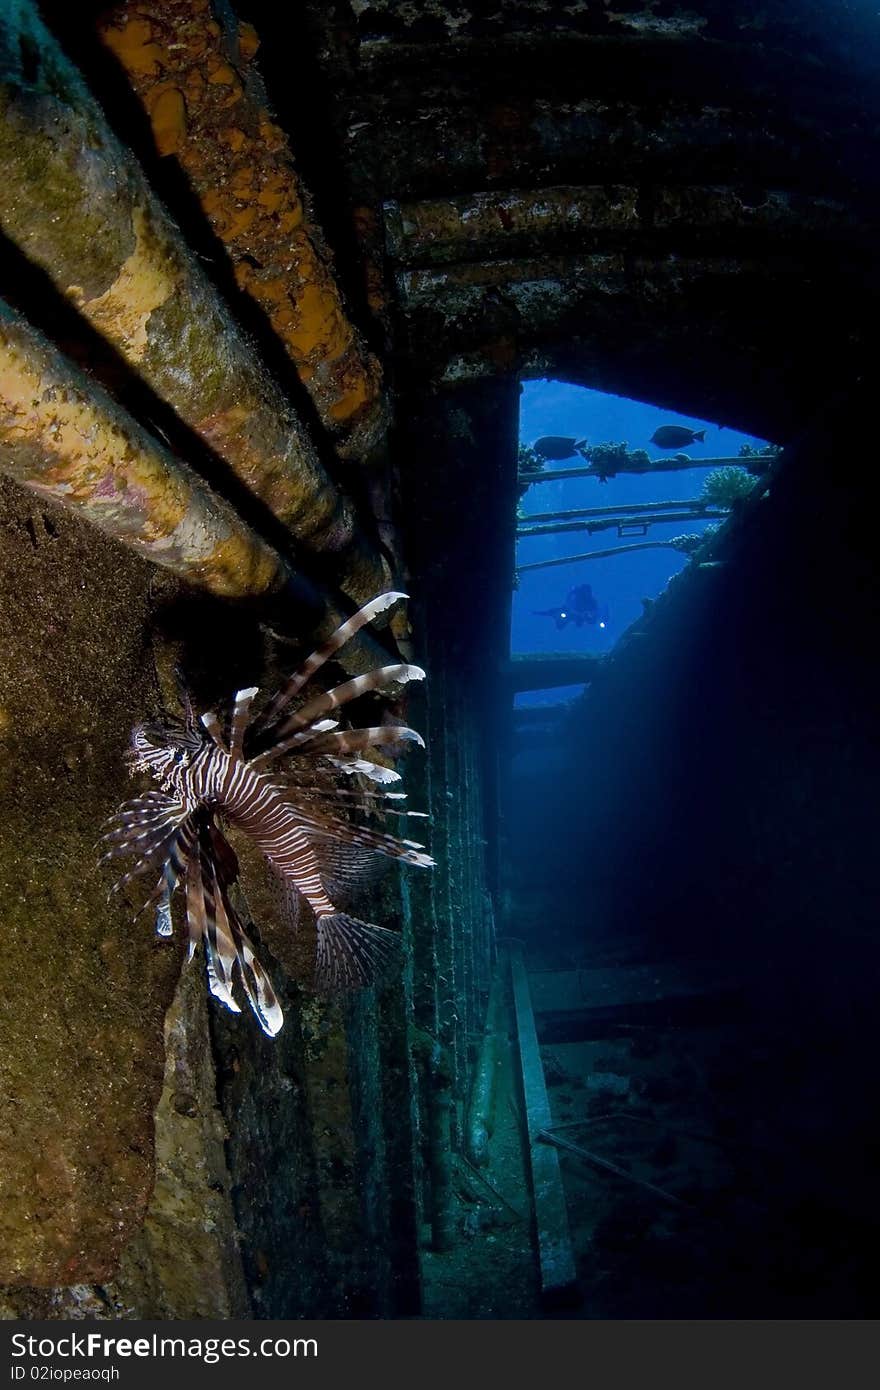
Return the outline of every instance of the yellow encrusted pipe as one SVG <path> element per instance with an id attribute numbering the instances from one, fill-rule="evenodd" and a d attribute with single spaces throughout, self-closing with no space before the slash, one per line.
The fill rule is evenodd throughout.
<path id="1" fill-rule="evenodd" d="M 364 458 L 382 438 L 386 417 L 380 365 L 347 315 L 329 252 L 295 168 L 287 138 L 268 110 L 254 57 L 260 42 L 251 24 L 235 24 L 226 5 L 216 15 L 211 0 L 127 0 L 107 11 L 98 22 L 99 35 L 121 64 L 150 121 L 158 153 L 181 166 L 215 233 L 227 249 L 239 287 L 263 309 L 311 396 L 322 421 L 344 456 Z"/>
<path id="2" fill-rule="evenodd" d="M 294 411 L 151 190 L 130 152 L 118 142 L 84 83 L 38 17 L 30 0 L 0 0 L 0 227 L 146 381 L 288 527 L 299 545 L 329 562 L 339 586 L 360 602 L 378 592 L 386 583 L 387 567 L 327 474 Z"/>
<path id="3" fill-rule="evenodd" d="M 237 598 L 269 595 L 283 586 L 288 572 L 281 558 L 185 465 L 176 460 L 100 388 L 68 361 L 40 333 L 0 302 L 0 469 L 18 482 L 67 507 L 155 563 L 222 596 Z"/>

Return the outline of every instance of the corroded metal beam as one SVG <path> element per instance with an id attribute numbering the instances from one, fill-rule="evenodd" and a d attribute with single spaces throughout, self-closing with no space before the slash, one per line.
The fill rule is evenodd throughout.
<path id="1" fill-rule="evenodd" d="M 565 1195 L 558 1156 L 554 1149 L 539 1142 L 538 1136 L 553 1122 L 530 995 L 529 984 L 520 946 L 514 942 L 509 948 L 513 995 L 517 1028 L 518 1052 L 526 1122 L 529 1162 L 538 1251 L 541 1292 L 544 1299 L 572 1299 L 576 1288 L 576 1274 Z"/>
<path id="2" fill-rule="evenodd" d="M 841 142 L 803 111 L 789 105 L 769 127 L 764 111 L 709 97 L 696 110 L 672 100 L 659 109 L 634 83 L 628 94 L 584 95 L 586 75 L 580 74 L 578 91 L 568 100 L 558 94 L 524 94 L 487 110 L 478 97 L 433 84 L 404 91 L 412 103 L 405 118 L 387 102 L 391 83 L 378 87 L 365 113 L 373 119 L 349 138 L 352 162 L 383 161 L 386 196 L 406 201 L 469 190 L 505 189 L 538 185 L 549 167 L 554 183 L 671 183 L 680 178 L 684 182 L 798 187 L 816 194 L 846 197 L 846 186 L 833 154 Z M 855 121 L 845 162 L 864 160 L 871 150 L 871 132 Z"/>
<path id="3" fill-rule="evenodd" d="M 387 202 L 384 209 L 390 256 L 401 264 L 411 266 L 484 258 L 492 254 L 509 255 L 511 246 L 517 248 L 528 242 L 544 243 L 548 249 L 554 239 L 576 235 L 582 240 L 599 232 L 617 235 L 640 228 L 639 191 L 636 186 L 598 185 L 590 187 L 565 186 L 539 189 L 494 191 L 405 203 Z"/>
<path id="4" fill-rule="evenodd" d="M 619 555 L 643 550 L 660 549 L 680 549 L 673 540 L 668 541 L 646 541 L 575 555 L 532 562 L 517 566 L 517 574 L 528 571 L 576 563 L 583 561 L 610 558 Z"/>
<path id="5" fill-rule="evenodd" d="M 701 498 L 676 501 L 661 501 L 588 508 L 582 508 L 541 513 L 530 513 L 517 518 L 520 525 L 530 525 L 536 523 L 571 520 L 598 517 L 610 517 L 662 512 L 686 507 L 695 510 L 704 510 L 712 504 Z"/>
<path id="6" fill-rule="evenodd" d="M 328 559 L 340 584 L 354 599 L 367 599 L 386 584 L 386 565 L 360 530 L 353 510 L 330 480 L 293 409 L 152 192 L 130 153 L 118 142 L 83 81 L 39 19 L 30 0 L 3 0 L 0 34 L 0 226 L 138 373 L 288 527 L 301 546 Z"/>
<path id="7" fill-rule="evenodd" d="M 802 249 L 812 239 L 819 257 L 830 240 L 870 248 L 870 227 L 843 203 L 784 190 L 707 186 L 652 186 L 649 199 L 636 184 L 605 183 L 524 189 L 491 190 L 450 197 L 384 204 L 389 255 L 401 265 L 413 267 L 525 254 L 567 246 L 580 248 L 625 245 L 641 234 L 699 238 L 703 252 L 711 242 L 729 241 L 732 235 L 741 246 L 758 237 L 795 236 Z"/>
<path id="8" fill-rule="evenodd" d="M 268 594 L 282 587 L 288 572 L 280 556 L 265 543 L 193 474 L 25 321 L 0 302 L 0 469 L 17 481 L 68 508 L 150 560 L 220 595 L 238 598 Z"/>
<path id="9" fill-rule="evenodd" d="M 624 473 L 640 474 L 703 468 L 741 467 L 750 472 L 765 471 L 771 460 L 769 455 L 732 456 L 708 458 L 693 458 L 684 453 L 645 460 L 630 456 L 608 462 L 600 460 L 586 467 L 560 470 L 549 470 L 534 474 L 522 474 L 519 479 L 520 483 L 530 486 L 538 483 L 562 481 L 575 477 L 598 477 L 602 479 Z M 578 514 L 591 515 L 609 514 L 619 511 L 641 511 L 659 509 L 670 506 L 701 505 L 697 501 L 692 503 L 683 502 L 644 504 L 621 508 L 591 509 Z M 538 520 L 536 514 L 523 520 Z"/>
<path id="10" fill-rule="evenodd" d="M 472 47 L 482 48 L 497 64 L 502 48 L 544 49 L 557 57 L 556 67 L 565 61 L 582 62 L 585 49 L 596 42 L 643 44 L 654 41 L 671 62 L 677 50 L 698 39 L 706 49 L 722 43 L 727 51 L 756 24 L 754 8 L 747 0 L 701 0 L 688 8 L 658 5 L 655 0 L 631 0 L 618 8 L 593 0 L 528 6 L 513 0 L 498 0 L 493 6 L 434 4 L 401 5 L 399 0 L 373 0 L 368 4 L 351 5 L 346 23 L 355 21 L 365 59 L 371 45 L 387 65 L 401 50 L 450 50 L 459 62 Z M 764 0 L 760 12 L 760 52 L 755 55 L 756 64 L 795 48 L 797 56 L 831 53 L 839 64 L 870 63 L 874 58 L 878 42 L 861 20 L 858 9 L 830 10 L 821 4 L 803 7 L 793 18 L 790 0 Z"/>
<path id="11" fill-rule="evenodd" d="M 727 512 L 708 509 L 703 505 L 675 513 L 620 515 L 609 516 L 602 519 L 555 523 L 516 529 L 516 539 L 524 539 L 529 537 L 572 532 L 584 532 L 591 535 L 604 530 L 616 529 L 620 535 L 637 533 L 644 534 L 651 525 L 697 521 L 724 521 L 727 516 Z"/>
<path id="12" fill-rule="evenodd" d="M 270 114 L 254 60 L 260 41 L 251 24 L 236 25 L 228 6 L 200 0 L 126 0 L 99 19 L 99 35 L 122 66 L 149 119 L 159 154 L 179 164 L 211 225 L 228 252 L 239 287 L 263 310 L 306 386 L 322 420 L 343 455 L 364 457 L 380 442 L 386 421 L 381 366 L 349 318 L 333 269 L 331 257 L 295 167 L 286 136 Z"/>
<path id="13" fill-rule="evenodd" d="M 598 654 L 584 653 L 521 653 L 512 655 L 504 673 L 507 691 L 511 694 L 527 691 L 556 688 L 571 685 L 590 683 L 604 663 L 604 657 Z"/>

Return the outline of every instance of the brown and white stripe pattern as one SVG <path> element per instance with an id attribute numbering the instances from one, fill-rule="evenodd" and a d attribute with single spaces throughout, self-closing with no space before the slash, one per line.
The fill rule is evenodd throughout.
<path id="1" fill-rule="evenodd" d="M 381 979 L 400 959 L 397 934 L 343 912 L 346 897 L 362 886 L 376 858 L 396 858 L 424 868 L 434 863 L 421 845 L 349 819 L 353 810 L 372 816 L 409 814 L 398 805 L 404 793 L 337 788 L 336 779 L 365 777 L 374 784 L 401 780 L 395 771 L 362 755 L 422 739 L 412 729 L 391 724 L 362 729 L 338 729 L 338 720 L 324 718 L 363 694 L 425 678 L 420 667 L 397 664 L 380 668 L 310 697 L 292 714 L 288 708 L 319 669 L 354 633 L 403 595 L 389 591 L 366 604 L 307 659 L 252 724 L 250 712 L 257 688 L 241 689 L 234 698 L 227 738 L 216 712 L 202 714 L 200 725 L 188 707 L 185 721 L 170 721 L 162 727 L 138 726 L 132 735 L 132 769 L 151 773 L 161 788 L 122 806 L 106 836 L 108 855 L 136 854 L 135 866 L 116 884 L 119 889 L 141 874 L 160 872 L 145 906 L 155 904 L 157 930 L 166 935 L 171 929 L 171 899 L 183 881 L 191 955 L 200 940 L 204 942 L 210 991 L 229 1008 L 239 1012 L 233 989 L 239 983 L 265 1032 L 273 1036 L 283 1022 L 280 1006 L 256 956 L 234 897 L 238 870 L 235 854 L 216 821 L 219 816 L 249 835 L 289 890 L 310 908 L 317 925 L 316 979 L 324 988 L 357 988 Z"/>

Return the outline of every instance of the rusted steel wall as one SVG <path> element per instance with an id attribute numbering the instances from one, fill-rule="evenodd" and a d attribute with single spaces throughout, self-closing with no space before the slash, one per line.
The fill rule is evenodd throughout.
<path id="1" fill-rule="evenodd" d="M 265 594 L 281 588 L 287 573 L 283 560 L 185 466 L 178 462 L 95 383 L 78 370 L 28 324 L 0 302 L 0 469 L 17 481 L 76 512 L 147 559 L 224 596 L 239 598 Z"/>
<path id="2" fill-rule="evenodd" d="M 86 318 L 287 526 L 300 544 L 331 559 L 339 582 L 356 599 L 368 598 L 384 585 L 387 567 L 359 529 L 355 514 L 330 481 L 295 413 L 157 201 L 132 157 L 116 140 L 92 96 L 26 0 L 14 5 L 6 1 L 0 31 L 0 171 L 4 186 L 0 226 Z"/>
<path id="3" fill-rule="evenodd" d="M 381 442 L 386 421 L 380 362 L 368 349 L 346 311 L 326 244 L 294 165 L 288 139 L 269 111 L 254 60 L 260 40 L 251 24 L 235 24 L 228 6 L 201 0 L 133 0 L 109 10 L 99 21 L 99 34 L 118 59 L 150 119 L 158 154 L 177 161 L 233 264 L 237 284 L 260 306 L 294 363 L 340 453 L 363 458 Z"/>

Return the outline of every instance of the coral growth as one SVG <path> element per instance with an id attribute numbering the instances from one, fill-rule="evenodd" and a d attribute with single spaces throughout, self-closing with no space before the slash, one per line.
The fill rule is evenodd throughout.
<path id="1" fill-rule="evenodd" d="M 710 472 L 704 482 L 702 492 L 703 500 L 723 510 L 728 510 L 750 493 L 754 485 L 754 480 L 746 469 L 735 466 L 726 466 Z"/>
<path id="2" fill-rule="evenodd" d="M 545 460 L 538 455 L 530 446 L 520 444 L 518 450 L 518 471 L 520 482 L 517 495 L 521 498 L 531 484 L 544 469 Z"/>
<path id="3" fill-rule="evenodd" d="M 650 468 L 651 462 L 649 454 L 644 450 L 628 450 L 628 441 L 599 443 L 586 450 L 586 455 L 599 476 L 603 481 L 615 475 L 619 468 L 623 467 L 630 471 L 638 471 L 641 467 Z"/>

